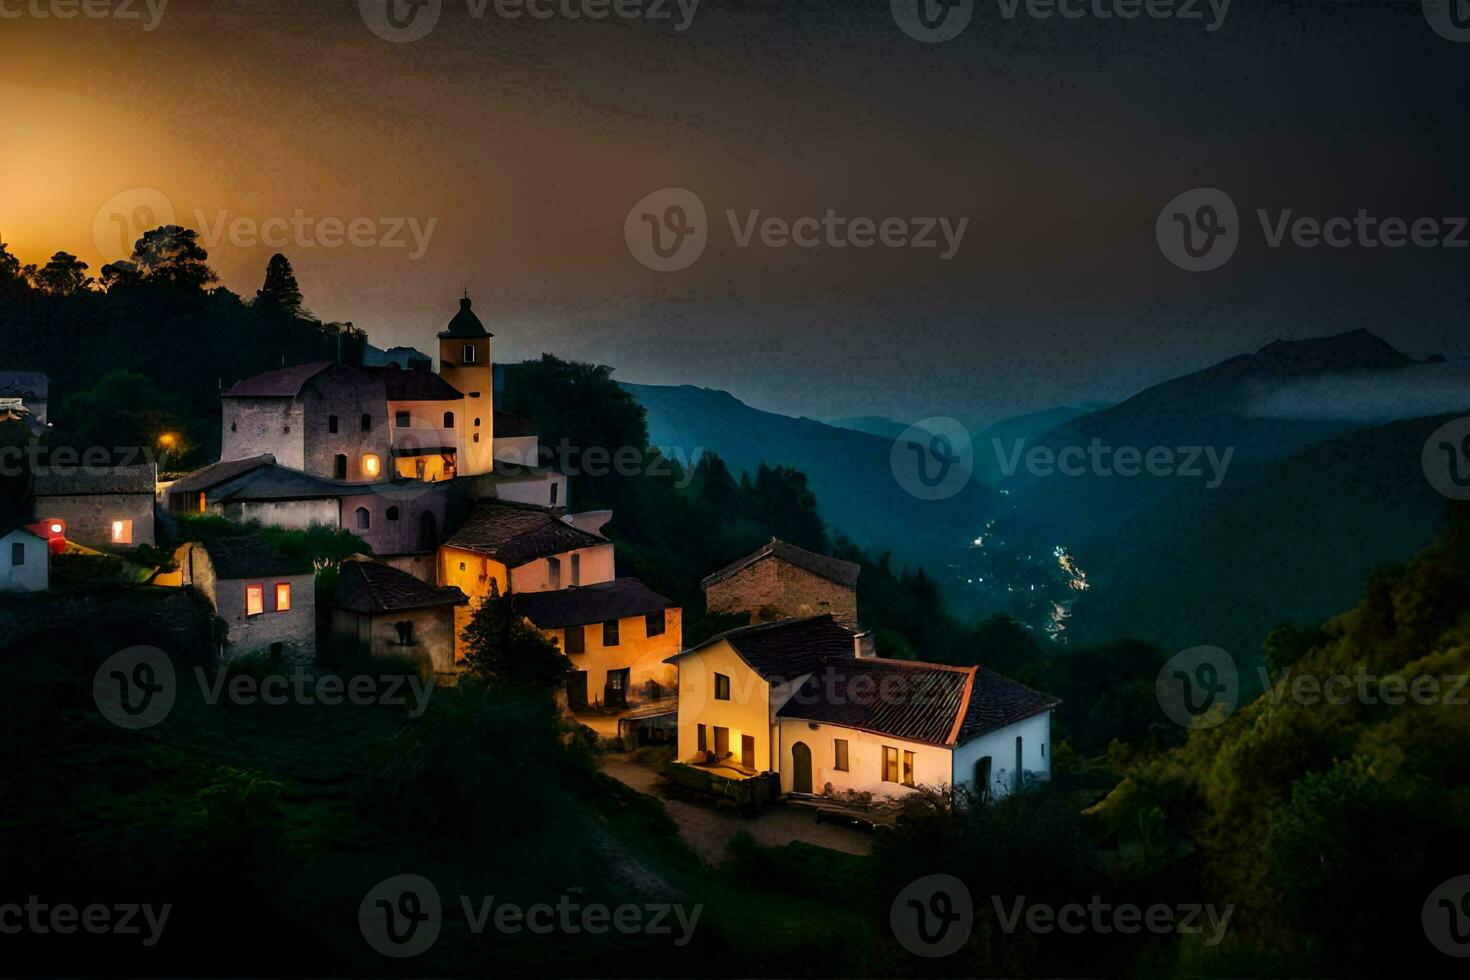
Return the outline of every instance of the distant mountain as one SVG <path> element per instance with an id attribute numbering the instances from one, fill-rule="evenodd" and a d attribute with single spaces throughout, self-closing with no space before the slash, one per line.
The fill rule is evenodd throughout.
<path id="1" fill-rule="evenodd" d="M 825 424 L 835 427 L 861 432 L 891 440 L 896 438 L 908 428 L 908 424 L 890 418 L 879 416 L 861 416 L 826 420 Z"/>
<path id="2" fill-rule="evenodd" d="M 1076 406 L 1060 406 L 1025 414 L 1000 419 L 985 426 L 974 434 L 976 477 L 990 485 L 998 485 L 1003 475 L 994 447 L 994 440 L 999 440 L 1002 445 L 1010 445 L 1019 440 L 1032 440 L 1081 416 L 1107 408 L 1107 404 L 1094 402 Z"/>
<path id="3" fill-rule="evenodd" d="M 895 476 L 890 461 L 894 440 L 803 418 L 794 418 L 751 408 L 727 392 L 688 386 L 623 385 L 645 407 L 652 445 L 673 450 L 681 460 L 693 461 L 705 449 L 721 455 L 734 473 L 754 472 L 761 463 L 789 466 L 805 472 L 819 501 L 823 520 L 860 544 L 892 553 L 901 564 L 924 563 L 932 572 L 958 541 L 969 540 L 1002 506 L 1002 497 L 974 481 L 948 500 L 923 501 L 905 491 Z"/>

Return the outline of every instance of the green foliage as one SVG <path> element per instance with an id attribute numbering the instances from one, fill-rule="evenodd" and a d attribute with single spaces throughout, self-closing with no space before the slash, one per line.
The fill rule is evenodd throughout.
<path id="1" fill-rule="evenodd" d="M 465 664 L 468 670 L 483 680 L 507 687 L 535 692 L 548 693 L 561 689 L 573 668 L 570 660 L 559 648 L 513 609 L 511 595 L 501 596 L 492 583 L 491 593 L 476 610 L 461 634 L 466 646 Z"/>

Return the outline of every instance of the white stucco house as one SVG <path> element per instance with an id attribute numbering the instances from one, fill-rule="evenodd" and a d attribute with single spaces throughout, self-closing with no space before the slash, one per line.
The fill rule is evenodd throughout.
<path id="1" fill-rule="evenodd" d="M 227 658 L 256 653 L 268 655 L 272 662 L 307 667 L 315 657 L 315 575 L 310 560 L 284 555 L 257 534 L 184 544 L 175 555 L 183 585 L 195 587 L 211 604 L 224 628 L 219 640 L 221 653 Z"/>
<path id="2" fill-rule="evenodd" d="M 49 553 L 48 542 L 39 525 L 16 524 L 0 535 L 0 592 L 38 592 L 49 588 Z"/>
<path id="3" fill-rule="evenodd" d="M 821 795 L 851 792 L 900 797 L 923 785 L 970 786 L 993 799 L 1050 776 L 1050 714 L 1060 701 L 981 667 L 963 667 L 865 656 L 861 634 L 837 624 L 830 615 L 742 627 L 719 635 L 668 659 L 679 666 L 678 761 L 705 766 L 732 779 L 770 771 L 778 773 L 784 793 Z"/>

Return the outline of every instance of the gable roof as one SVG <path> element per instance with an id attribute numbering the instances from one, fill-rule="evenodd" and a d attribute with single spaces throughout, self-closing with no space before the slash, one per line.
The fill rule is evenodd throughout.
<path id="1" fill-rule="evenodd" d="M 333 364 L 328 361 L 320 361 L 286 367 L 264 373 L 239 381 L 223 393 L 223 397 L 297 397 L 305 383 Z"/>
<path id="2" fill-rule="evenodd" d="M 958 739 L 961 743 L 1055 708 L 1062 703 L 1060 699 L 1032 689 L 1018 682 L 980 666 L 976 671 L 973 689 Z"/>
<path id="3" fill-rule="evenodd" d="M 741 627 L 716 635 L 695 646 L 666 659 L 665 663 L 673 663 L 721 641 L 728 643 L 746 664 L 768 681 L 792 679 L 815 670 L 826 658 L 854 656 L 854 632 L 834 622 L 830 614 L 803 619 L 790 619 Z"/>
<path id="4" fill-rule="evenodd" d="M 257 456 L 214 463 L 194 471 L 174 482 L 169 487 L 169 492 L 208 490 L 265 465 L 275 464 L 275 457 L 271 454 L 262 454 Z"/>
<path id="5" fill-rule="evenodd" d="M 553 629 L 576 625 L 584 625 L 658 612 L 669 608 L 673 605 L 669 599 L 651 590 L 636 578 L 629 577 L 596 584 L 554 591 L 514 594 L 514 608 L 540 629 Z"/>
<path id="6" fill-rule="evenodd" d="M 509 567 L 517 566 L 533 560 L 573 550 L 607 543 L 606 539 L 577 528 L 563 521 L 559 510 L 502 501 L 486 501 L 478 504 L 460 529 L 445 542 L 445 546 L 472 551 L 492 557 Z"/>
<path id="7" fill-rule="evenodd" d="M 260 501 L 334 498 L 370 494 L 382 488 L 383 484 L 350 483 L 332 480 L 273 463 L 268 463 L 249 470 L 235 478 L 233 483 L 222 490 L 217 501 Z"/>
<path id="8" fill-rule="evenodd" d="M 387 401 L 435 401 L 460 400 L 464 397 L 462 393 L 437 374 L 430 370 L 417 368 L 402 369 L 396 363 L 380 367 L 366 367 L 361 370 L 384 381 Z"/>
<path id="9" fill-rule="evenodd" d="M 206 552 L 217 578 L 232 579 L 271 576 L 285 576 L 311 574 L 314 568 L 308 558 L 291 556 L 279 551 L 260 535 L 244 535 L 236 537 L 218 537 L 194 545 Z"/>
<path id="10" fill-rule="evenodd" d="M 849 589 L 855 589 L 861 569 L 859 564 L 805 550 L 773 537 L 767 544 L 706 577 L 701 582 L 701 587 L 706 589 L 756 562 L 769 557 L 774 557 Z"/>
<path id="11" fill-rule="evenodd" d="M 155 494 L 157 472 L 155 462 L 121 466 L 83 466 L 63 468 L 44 464 L 38 467 L 34 475 L 33 492 L 35 496 L 97 495 L 110 494 Z"/>
<path id="12" fill-rule="evenodd" d="M 342 562 L 332 606 L 367 613 L 425 608 L 434 606 L 466 604 L 469 599 L 456 587 L 436 588 L 399 569 L 383 563 L 369 560 L 355 560 Z"/>
<path id="13" fill-rule="evenodd" d="M 780 716 L 822 722 L 934 745 L 954 745 L 970 701 L 976 669 L 883 658 L 834 658 L 821 665 L 778 712 Z"/>

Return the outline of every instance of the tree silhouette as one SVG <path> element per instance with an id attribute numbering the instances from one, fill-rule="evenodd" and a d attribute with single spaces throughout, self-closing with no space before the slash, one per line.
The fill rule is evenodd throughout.
<path id="1" fill-rule="evenodd" d="M 196 231 L 169 224 L 147 232 L 135 244 L 132 259 L 148 282 L 172 286 L 192 291 L 202 290 L 204 286 L 218 282 L 218 275 L 207 265 L 208 253 L 199 243 Z"/>
<path id="2" fill-rule="evenodd" d="M 35 285 L 53 295 L 69 296 L 85 290 L 91 281 L 90 277 L 86 275 L 88 264 L 79 260 L 76 256 L 64 251 L 57 251 L 46 264 L 33 274 Z"/>
<path id="3" fill-rule="evenodd" d="M 263 308 L 280 310 L 295 316 L 303 315 L 303 301 L 301 292 L 291 264 L 285 255 L 277 253 L 270 258 L 262 288 L 256 292 L 255 305 Z"/>

